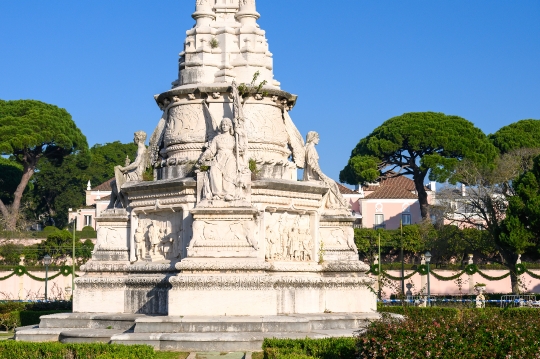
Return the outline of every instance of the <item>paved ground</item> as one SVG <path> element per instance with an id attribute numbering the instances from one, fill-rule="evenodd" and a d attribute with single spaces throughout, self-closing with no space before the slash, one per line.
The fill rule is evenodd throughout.
<path id="1" fill-rule="evenodd" d="M 0 332 L 0 340 L 4 340 L 12 338 L 14 334 L 12 333 L 14 332 Z"/>

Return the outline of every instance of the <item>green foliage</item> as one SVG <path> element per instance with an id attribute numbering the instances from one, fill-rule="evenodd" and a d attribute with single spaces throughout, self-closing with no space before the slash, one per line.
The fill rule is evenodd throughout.
<path id="1" fill-rule="evenodd" d="M 6 204 L 10 204 L 13 200 L 13 195 L 17 187 L 21 180 L 23 171 L 23 167 L 18 163 L 10 159 L 0 157 L 0 199 Z"/>
<path id="2" fill-rule="evenodd" d="M 340 173 L 340 181 L 351 184 L 355 184 L 375 181 L 396 169 L 399 175 L 409 175 L 413 177 L 421 206 L 422 216 L 427 218 L 427 195 L 424 186 L 425 180 L 428 173 L 431 180 L 443 182 L 449 179 L 453 181 L 458 180 L 453 176 L 455 167 L 463 158 L 467 158 L 476 163 L 488 165 L 496 158 L 497 151 L 481 130 L 477 128 L 470 122 L 457 116 L 448 116 L 442 113 L 426 112 L 419 113 L 408 113 L 390 119 L 386 121 L 365 138 L 361 140 L 353 150 L 347 165 Z"/>
<path id="3" fill-rule="evenodd" d="M 457 358 L 537 358 L 540 341 L 537 328 L 540 324 L 540 318 L 537 309 L 503 310 L 496 308 L 458 310 L 449 308 L 423 308 L 399 307 L 386 310 L 405 315 L 405 320 L 400 320 L 385 316 L 382 321 L 373 322 L 365 333 L 358 336 L 358 358 Z"/>
<path id="4" fill-rule="evenodd" d="M 74 154 L 66 156 L 60 165 L 46 158 L 42 158 L 39 162 L 37 166 L 39 170 L 34 177 L 35 188 L 32 193 L 37 206 L 36 211 L 39 213 L 46 213 L 48 218 L 52 218 L 55 224 L 60 228 L 67 226 L 69 208 L 78 208 L 84 205 L 85 197 L 84 189 L 86 188 L 87 176 L 84 171 L 89 164 L 82 159 L 80 154 Z"/>
<path id="5" fill-rule="evenodd" d="M 314 339 L 270 339 L 266 338 L 263 342 L 264 359 L 298 359 L 315 358 L 326 359 L 353 358 L 356 351 L 356 342 L 355 338 L 336 338 Z"/>
<path id="6" fill-rule="evenodd" d="M 530 247 L 537 246 L 540 242 L 540 156 L 535 158 L 533 168 L 523 174 L 511 184 L 516 194 L 508 198 L 508 206 L 505 219 L 502 221 L 500 239 L 501 245 L 507 247 L 516 253 L 522 254 Z"/>
<path id="7" fill-rule="evenodd" d="M 513 150 L 523 148 L 540 148 L 540 120 L 526 119 L 527 120 L 522 120 L 503 127 L 493 134 L 489 135 L 489 138 L 492 142 L 499 150 L 502 153 L 507 153 Z"/>
<path id="8" fill-rule="evenodd" d="M 93 344 L 63 344 L 55 342 L 43 343 L 24 342 L 14 341 L 2 341 L 0 344 L 0 359 L 33 359 L 37 358 L 58 359 L 70 358 L 77 359 L 115 358 L 130 359 L 151 359 L 156 358 L 156 354 L 153 348 L 147 345 L 133 345 L 127 346 L 115 344 L 91 343 Z"/>
<path id="9" fill-rule="evenodd" d="M 56 106 L 33 100 L 24 100 L 6 101 L 0 100 L 0 155 L 11 155 L 10 158 L 22 166 L 22 174 L 20 182 L 13 194 L 11 207 L 7 208 L 4 203 L 0 200 L 0 210 L 6 222 L 6 229 L 15 230 L 20 219 L 21 200 L 23 193 L 35 171 L 38 163 L 41 159 L 46 158 L 56 165 L 60 165 L 64 157 L 74 153 L 78 154 L 81 163 L 88 163 L 90 158 L 86 138 L 77 127 L 67 111 Z"/>
<path id="10" fill-rule="evenodd" d="M 86 180 L 90 180 L 93 186 L 96 186 L 114 177 L 114 167 L 118 165 L 124 165 L 125 163 L 126 155 L 132 161 L 135 159 L 137 151 L 137 145 L 133 143 L 123 144 L 118 141 L 107 143 L 103 145 L 99 144 L 94 145 L 90 150 L 92 158 L 90 167 L 85 172 L 86 176 Z"/>
<path id="11" fill-rule="evenodd" d="M 13 155 L 16 161 L 22 164 L 28 164 L 28 159 L 24 157 L 30 153 L 55 159 L 60 160 L 65 156 L 75 151 L 88 154 L 88 146 L 85 137 L 77 127 L 67 111 L 56 106 L 33 100 L 22 100 L 6 101 L 0 100 L 0 152 L 4 155 Z"/>
<path id="12" fill-rule="evenodd" d="M 47 234 L 48 235 L 50 233 L 55 232 L 59 230 L 60 229 L 55 226 L 46 226 L 43 230 L 43 232 Z"/>

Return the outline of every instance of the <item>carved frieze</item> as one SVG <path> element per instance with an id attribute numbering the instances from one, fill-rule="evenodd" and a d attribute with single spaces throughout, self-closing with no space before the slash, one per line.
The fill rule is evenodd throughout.
<path id="1" fill-rule="evenodd" d="M 84 276 L 75 279 L 75 283 L 78 289 L 101 290 L 120 289 L 124 289 L 126 285 L 126 277 L 90 277 Z"/>
<path id="2" fill-rule="evenodd" d="M 314 239 L 312 233 L 309 216 L 306 215 L 290 214 L 286 212 L 277 212 L 275 213 L 265 213 L 265 224 L 266 252 L 265 256 L 267 260 L 306 261 L 314 261 Z"/>
<path id="3" fill-rule="evenodd" d="M 174 289 L 179 290 L 183 289 L 206 290 L 265 290 L 283 288 L 292 288 L 305 289 L 309 288 L 342 289 L 356 289 L 372 285 L 374 280 L 366 276 L 358 277 L 316 277 L 294 276 L 264 276 L 246 275 L 242 276 L 228 275 L 181 275 L 175 277 L 171 277 L 169 281 Z"/>

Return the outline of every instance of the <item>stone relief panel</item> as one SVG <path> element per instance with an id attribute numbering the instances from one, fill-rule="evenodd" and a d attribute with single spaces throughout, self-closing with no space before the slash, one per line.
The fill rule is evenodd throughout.
<path id="1" fill-rule="evenodd" d="M 101 251 L 112 250 L 127 249 L 127 241 L 125 232 L 126 232 L 125 228 L 118 228 L 102 226 L 98 228 L 97 239 L 95 250 L 103 250 Z"/>
<path id="2" fill-rule="evenodd" d="M 192 249 L 199 247 L 203 247 L 214 248 L 218 247 L 223 248 L 232 248 L 251 247 L 257 250 L 258 246 L 256 228 L 254 221 L 234 221 L 218 220 L 214 221 L 204 220 L 195 220 L 193 223 L 193 236 L 190 243 L 189 248 Z"/>
<path id="3" fill-rule="evenodd" d="M 167 260 L 171 261 L 180 259 L 183 247 L 182 238 L 182 214 L 177 212 L 175 213 L 152 213 L 139 215 L 138 226 L 135 230 L 134 237 L 136 259 L 139 261 L 143 260 L 148 261 L 160 261 Z"/>
<path id="4" fill-rule="evenodd" d="M 173 144 L 191 143 L 196 142 L 203 143 L 208 140 L 208 134 L 212 134 L 214 130 L 211 117 L 202 104 L 185 104 L 171 108 L 169 112 L 168 120 L 166 125 L 164 138 L 166 147 Z"/>
<path id="5" fill-rule="evenodd" d="M 275 213 L 265 213 L 265 227 L 266 250 L 265 257 L 267 260 L 288 261 L 314 261 L 314 240 L 311 229 L 309 215 L 290 214 L 286 212 L 277 212 Z"/>
<path id="6" fill-rule="evenodd" d="M 326 227 L 320 228 L 320 236 L 324 243 L 324 245 L 331 248 L 336 247 L 345 247 L 352 250 L 356 250 L 356 246 L 354 242 L 354 229 L 351 227 L 339 227 Z"/>
<path id="7" fill-rule="evenodd" d="M 288 137 L 284 123 L 282 113 L 280 108 L 274 106 L 258 104 L 248 104 L 250 103 L 244 105 L 244 114 L 247 120 L 246 123 L 246 129 L 248 136 L 250 142 L 271 143 L 286 146 L 288 141 Z"/>

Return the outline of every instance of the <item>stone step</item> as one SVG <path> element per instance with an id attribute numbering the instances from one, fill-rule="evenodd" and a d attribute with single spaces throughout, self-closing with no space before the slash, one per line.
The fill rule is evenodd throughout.
<path id="1" fill-rule="evenodd" d="M 41 316 L 39 328 L 77 328 L 104 329 L 127 330 L 132 329 L 135 324 L 135 319 L 145 317 L 145 315 L 139 314 L 110 314 L 88 313 L 61 313 L 43 316 Z"/>
<path id="2" fill-rule="evenodd" d="M 273 332 L 277 331 L 296 332 L 303 332 L 310 331 L 310 323 L 308 319 L 300 317 L 278 316 L 261 316 L 237 317 L 225 316 L 203 317 L 190 317 L 150 317 L 140 318 L 136 320 L 135 333 L 198 333 L 221 332 Z"/>
<path id="3" fill-rule="evenodd" d="M 141 344 L 153 345 L 156 350 L 171 351 L 187 351 L 191 352 L 210 351 L 228 352 L 237 351 L 261 351 L 263 340 L 266 338 L 284 338 L 297 339 L 310 338 L 317 339 L 333 337 L 352 337 L 359 329 L 320 330 L 315 332 L 300 332 L 294 333 L 272 332 L 263 333 L 258 332 L 206 333 L 127 333 L 115 335 L 111 338 L 111 343 L 128 345 Z"/>
<path id="4" fill-rule="evenodd" d="M 293 332 L 310 332 L 314 330 L 349 329 L 355 329 L 364 327 L 372 321 L 380 318 L 379 314 L 375 313 L 355 314 L 333 313 L 331 314 L 314 314 L 267 316 L 225 316 L 203 317 L 188 316 L 184 317 L 144 317 L 136 320 L 135 333 L 198 333 L 221 332 Z"/>
<path id="5" fill-rule="evenodd" d="M 38 325 L 20 327 L 15 329 L 15 340 L 19 341 L 38 342 L 54 342 L 59 341 L 60 332 L 71 329 L 67 328 L 40 328 Z"/>
<path id="6" fill-rule="evenodd" d="M 59 336 L 59 341 L 66 344 L 69 343 L 107 343 L 111 342 L 111 338 L 115 335 L 123 334 L 125 331 L 121 331 L 112 329 L 72 329 L 70 330 L 66 330 L 61 332 Z"/>

